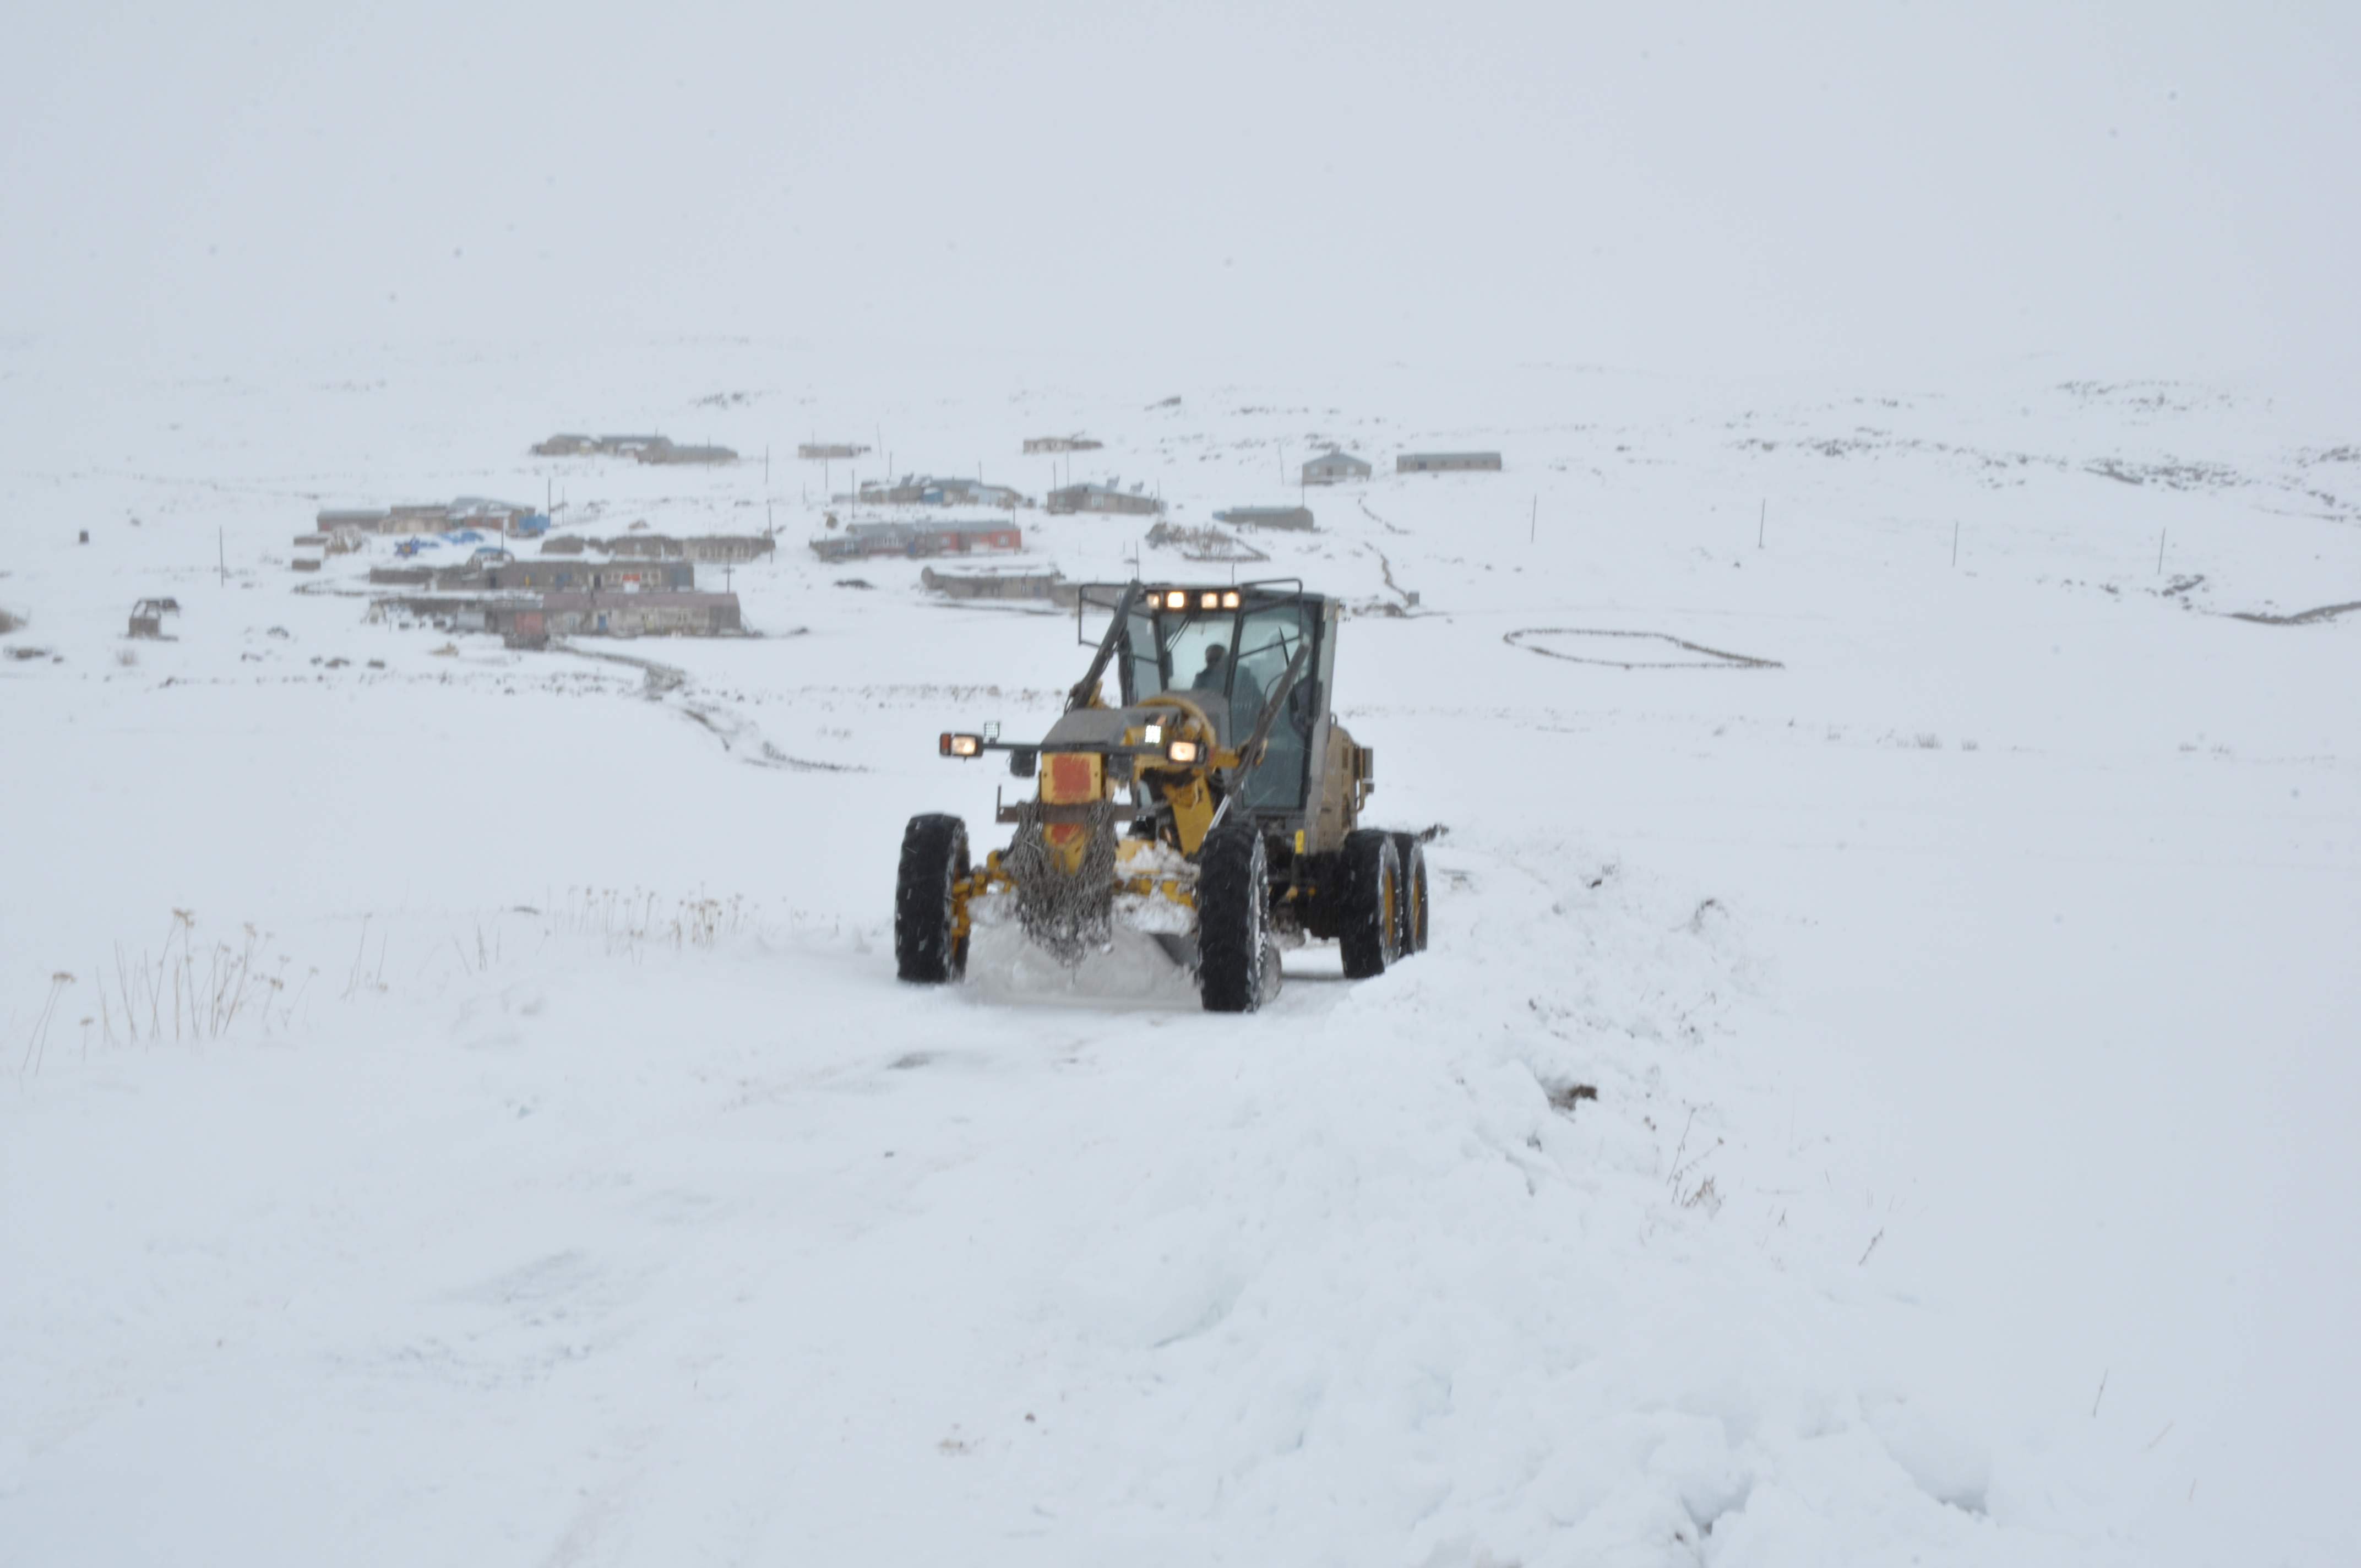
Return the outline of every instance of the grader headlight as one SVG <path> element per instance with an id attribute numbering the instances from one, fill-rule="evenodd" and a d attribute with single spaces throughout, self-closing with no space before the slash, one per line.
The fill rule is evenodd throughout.
<path id="1" fill-rule="evenodd" d="M 1239 593 L 1235 589 L 1222 593 L 1220 604 L 1223 609 L 1236 609 L 1240 607 L 1241 599 Z"/>
<path id="2" fill-rule="evenodd" d="M 1185 590 L 1174 589 L 1169 591 L 1164 597 L 1166 609 L 1172 610 L 1185 610 L 1188 607 L 1188 595 Z"/>
<path id="3" fill-rule="evenodd" d="M 940 736 L 939 744 L 939 755 L 971 759 L 980 756 L 983 745 L 983 737 L 973 734 L 946 732 Z"/>
<path id="4" fill-rule="evenodd" d="M 1151 722 L 1144 727 L 1143 735 L 1144 743 L 1152 746 L 1162 744 L 1163 738 L 1162 725 Z"/>
<path id="5" fill-rule="evenodd" d="M 1169 761 L 1175 764 L 1193 764 L 1199 761 L 1202 753 L 1201 745 L 1196 741 L 1185 740 L 1174 740 L 1167 748 L 1166 753 Z"/>

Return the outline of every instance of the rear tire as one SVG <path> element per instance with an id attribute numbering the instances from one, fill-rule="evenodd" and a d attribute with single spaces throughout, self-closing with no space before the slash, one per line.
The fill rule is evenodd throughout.
<path id="1" fill-rule="evenodd" d="M 1392 836 L 1396 850 L 1400 890 L 1397 904 L 1399 915 L 1396 945 L 1399 957 L 1405 959 L 1425 950 L 1428 944 L 1428 883 L 1422 843 L 1415 834 L 1396 831 Z"/>
<path id="2" fill-rule="evenodd" d="M 1351 979 L 1371 978 L 1382 973 L 1400 955 L 1398 938 L 1400 927 L 1399 863 L 1392 837 L 1378 829 L 1361 829 L 1347 835 L 1343 852 L 1345 886 L 1339 934 L 1345 974 Z"/>
<path id="3" fill-rule="evenodd" d="M 1261 832 L 1251 821 L 1223 824 L 1206 838 L 1201 850 L 1195 894 L 1198 920 L 1198 985 L 1204 1011 L 1244 1014 L 1257 1009 L 1265 996 L 1265 963 L 1275 955 L 1268 935 L 1268 853 Z"/>
<path id="4" fill-rule="evenodd" d="M 898 976 L 903 981 L 922 983 L 943 983 L 960 979 L 964 971 L 969 942 L 961 932 L 956 884 L 967 878 L 972 868 L 965 824 L 957 816 L 929 814 L 914 817 L 906 828 L 897 876 L 895 935 Z"/>

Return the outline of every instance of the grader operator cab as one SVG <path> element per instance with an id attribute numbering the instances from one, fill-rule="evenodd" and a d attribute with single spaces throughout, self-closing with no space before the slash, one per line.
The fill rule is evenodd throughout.
<path id="1" fill-rule="evenodd" d="M 1036 741 L 1005 741 L 993 729 L 942 734 L 940 755 L 969 760 L 1005 751 L 1015 775 L 1038 781 L 1034 798 L 998 806 L 997 822 L 1016 828 L 1008 846 L 973 866 L 965 824 L 954 815 L 918 815 L 905 830 L 896 890 L 895 950 L 902 980 L 939 983 L 961 979 L 975 927 L 1015 920 L 1028 938 L 1071 966 L 1120 924 L 1153 936 L 1176 962 L 1191 967 L 1207 1011 L 1249 1012 L 1278 992 L 1281 948 L 1334 938 L 1348 978 L 1368 978 L 1427 945 L 1428 891 L 1422 837 L 1359 825 L 1373 782 L 1372 757 L 1329 711 L 1339 607 L 1291 579 L 1223 586 L 1086 585 L 1077 609 L 1078 637 L 1087 610 L 1111 615 L 1092 662 L 1046 736 Z M 1114 668 L 1120 700 L 1106 702 L 1103 679 Z"/>

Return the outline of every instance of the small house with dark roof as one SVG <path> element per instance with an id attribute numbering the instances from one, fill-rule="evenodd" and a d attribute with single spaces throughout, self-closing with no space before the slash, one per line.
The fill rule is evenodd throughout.
<path id="1" fill-rule="evenodd" d="M 1373 472 L 1372 466 L 1363 459 L 1333 448 L 1301 465 L 1301 482 L 1307 485 L 1327 485 L 1369 478 Z"/>

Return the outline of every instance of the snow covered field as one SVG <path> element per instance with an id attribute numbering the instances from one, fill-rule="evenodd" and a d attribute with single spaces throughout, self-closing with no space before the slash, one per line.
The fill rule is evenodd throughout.
<path id="1" fill-rule="evenodd" d="M 2361 860 L 2361 356 L 2352 6 L 1803 5 L 986 5 L 307 7 L 25 0 L 0 16 L 0 1565 L 805 1564 L 2345 1564 L 2361 1391 L 2355 877 Z M 929 598 L 911 561 L 818 564 L 825 489 L 893 471 L 1149 486 L 1182 522 L 1298 499 L 1295 466 L 1336 442 L 1377 464 L 1255 568 L 1346 600 L 1334 706 L 1377 757 L 1377 822 L 1434 828 L 1433 948 L 1368 983 L 1309 948 L 1265 1012 L 1216 1020 L 1148 952 L 1120 947 L 1069 977 L 982 940 L 969 985 L 921 992 L 892 978 L 889 883 L 907 817 L 957 809 L 984 843 L 1000 770 L 936 757 L 944 728 L 1044 726 L 1085 660 L 1071 618 Z M 368 620 L 368 553 L 291 569 L 317 510 L 467 496 L 565 500 L 564 532 L 779 532 L 776 559 L 727 572 L 753 636 L 526 652 Z M 1129 522 L 1027 511 L 1025 565 L 1088 578 L 1197 576 Z M 714 470 L 527 456 L 551 433 L 655 431 L 747 455 Z M 1503 473 L 1397 477 L 1398 451 L 1499 448 Z M 790 455 L 814 438 L 881 449 L 824 471 Z M 132 603 L 159 595 L 169 641 L 126 640 Z M 1053 463 L 1021 442 L 1080 430 L 1106 445 Z"/>
<path id="2" fill-rule="evenodd" d="M 855 378 L 762 345 L 385 356 L 105 377 L 31 345 L 9 351 L 8 646 L 52 655 L 0 662 L 11 821 L 0 1165 L 0 1557 L 14 1562 L 1153 1562 L 1649 1563 L 2337 1561 L 2356 1397 L 2350 878 L 2361 859 L 2353 620 L 2238 620 L 2361 598 L 2351 410 L 2235 385 L 2104 385 L 2032 366 L 1928 392 L 1897 385 L 1748 397 L 1622 372 L 1314 384 L 864 388 L 852 403 L 895 449 L 1042 490 L 1018 438 L 1081 427 L 1108 442 L 1075 471 L 1154 477 L 1183 522 L 1281 490 L 1279 449 L 1500 446 L 1510 469 L 1313 491 L 1319 533 L 1262 537 L 1269 567 L 1349 599 L 1335 701 L 1379 761 L 1379 821 L 1440 825 L 1433 950 L 1381 980 L 1348 987 L 1316 948 L 1265 1014 L 1211 1019 L 1170 979 L 1113 1004 L 981 956 L 974 984 L 947 994 L 893 981 L 888 884 L 902 819 L 948 808 L 986 826 L 998 773 L 932 755 L 951 723 L 1043 724 L 1082 660 L 1071 619 L 930 601 L 906 561 L 821 566 L 794 440 L 831 430 Z M 537 496 L 544 480 L 671 532 L 780 522 L 778 560 L 731 574 L 755 639 L 596 644 L 686 674 L 656 696 L 637 667 L 365 624 L 354 579 L 386 546 L 301 578 L 282 565 L 314 507 L 431 491 Z M 520 455 L 549 426 L 708 434 L 774 460 L 690 474 Z M 219 1032 L 123 993 L 177 967 L 194 993 L 249 927 L 273 989 Z M 1141 526 L 1027 513 L 1028 556 L 1079 576 L 1123 575 Z M 168 592 L 184 607 L 163 643 L 122 639 L 129 601 Z M 1596 634 L 1650 632 L 1776 664 L 1712 667 L 1670 642 Z"/>

